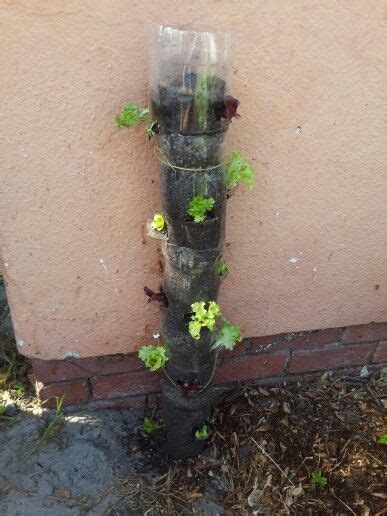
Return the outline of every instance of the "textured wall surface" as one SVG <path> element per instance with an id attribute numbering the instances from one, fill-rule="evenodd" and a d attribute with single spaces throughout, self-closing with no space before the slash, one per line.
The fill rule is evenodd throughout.
<path id="1" fill-rule="evenodd" d="M 228 202 L 226 258 L 232 271 L 222 286 L 221 301 L 230 319 L 241 324 L 247 336 L 382 321 L 386 295 L 383 219 L 385 215 L 382 175 L 383 171 L 382 92 L 386 79 L 383 69 L 383 2 L 379 0 L 335 1 L 255 1 L 67 0 L 1 0 L 0 63 L 2 110 L 0 206 L 2 257 L 20 352 L 47 359 L 133 351 L 159 329 L 158 306 L 147 305 L 142 286 L 157 287 L 160 282 L 157 243 L 145 237 L 145 223 L 158 206 L 158 163 L 142 133 L 115 129 L 114 117 L 126 101 L 146 102 L 148 33 L 152 23 L 162 22 L 187 28 L 232 29 L 236 41 L 233 94 L 241 100 L 240 118 L 230 127 L 230 145 L 236 146 L 256 165 L 257 183 L 252 193 L 239 189 Z"/>

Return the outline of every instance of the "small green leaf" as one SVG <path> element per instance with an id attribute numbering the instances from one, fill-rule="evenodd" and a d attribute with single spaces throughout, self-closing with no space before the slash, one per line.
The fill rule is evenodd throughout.
<path id="1" fill-rule="evenodd" d="M 311 479 L 312 483 L 320 487 L 324 487 L 326 486 L 328 482 L 327 478 L 323 475 L 323 473 L 321 469 L 316 469 L 313 473 L 312 471 Z"/>
<path id="2" fill-rule="evenodd" d="M 229 350 L 232 350 L 238 342 L 241 342 L 243 338 L 242 333 L 240 326 L 236 325 L 232 325 L 228 319 L 223 318 L 222 325 L 220 329 L 216 340 L 211 349 L 216 349 L 222 347 Z"/>
<path id="3" fill-rule="evenodd" d="M 145 417 L 143 423 L 143 429 L 145 433 L 150 434 L 159 429 L 163 427 L 163 425 L 161 421 L 155 421 L 147 417 Z"/>
<path id="4" fill-rule="evenodd" d="M 231 189 L 237 186 L 238 183 L 245 183 L 248 188 L 251 190 L 254 184 L 254 180 L 255 172 L 253 168 L 246 160 L 239 151 L 233 149 L 231 160 L 228 165 L 226 169 L 226 183 L 227 189 Z"/>
<path id="5" fill-rule="evenodd" d="M 378 442 L 383 445 L 387 445 L 387 434 L 382 434 L 379 438 Z"/>
<path id="6" fill-rule="evenodd" d="M 211 432 L 207 426 L 207 425 L 204 424 L 201 428 L 196 431 L 195 434 L 196 439 L 201 440 L 207 439 L 211 433 Z"/>
<path id="7" fill-rule="evenodd" d="M 165 226 L 165 222 L 164 218 L 160 213 L 156 213 L 153 218 L 153 220 L 151 224 L 151 228 L 158 231 L 162 231 L 163 230 Z"/>
<path id="8" fill-rule="evenodd" d="M 139 358 L 145 363 L 146 367 L 153 371 L 163 368 L 168 360 L 167 351 L 165 347 L 159 346 L 148 345 L 141 348 L 138 353 Z"/>
<path id="9" fill-rule="evenodd" d="M 229 271 L 228 268 L 228 267 L 224 259 L 220 259 L 218 263 L 217 269 L 219 277 L 225 277 L 227 276 Z"/>
<path id="10" fill-rule="evenodd" d="M 215 204 L 215 200 L 211 197 L 205 197 L 201 195 L 193 197 L 190 202 L 187 208 L 188 215 L 194 219 L 194 222 L 202 222 L 206 219 L 207 213 L 211 211 Z"/>

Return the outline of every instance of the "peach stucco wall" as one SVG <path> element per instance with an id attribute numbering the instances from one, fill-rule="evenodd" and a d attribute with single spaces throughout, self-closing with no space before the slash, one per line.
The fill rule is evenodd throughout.
<path id="1" fill-rule="evenodd" d="M 160 328 L 158 307 L 146 303 L 143 286 L 157 287 L 160 282 L 157 243 L 145 237 L 145 222 L 158 206 L 158 164 L 143 134 L 116 129 L 113 118 L 126 101 L 146 102 L 148 30 L 152 23 L 162 22 L 187 28 L 230 29 L 235 37 L 234 96 L 241 100 L 240 117 L 230 128 L 230 144 L 238 147 L 256 166 L 257 182 L 251 194 L 242 188 L 228 202 L 226 257 L 232 271 L 222 286 L 221 301 L 230 319 L 241 324 L 247 336 L 363 323 L 383 320 L 383 303 L 386 299 L 383 233 L 383 164 L 382 99 L 386 76 L 383 72 L 383 0 L 189 0 L 1 0 L 1 171 L 0 200 L 2 256 L 19 350 L 26 355 L 49 359 L 133 351 Z"/>

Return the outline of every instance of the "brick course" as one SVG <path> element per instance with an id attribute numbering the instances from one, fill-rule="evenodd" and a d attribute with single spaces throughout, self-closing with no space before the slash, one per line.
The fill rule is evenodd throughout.
<path id="1" fill-rule="evenodd" d="M 343 335 L 342 342 L 345 343 L 354 343 L 387 340 L 387 323 L 369 323 L 371 324 L 364 325 L 352 326 L 345 328 Z"/>
<path id="2" fill-rule="evenodd" d="M 376 348 L 375 353 L 373 359 L 373 363 L 387 363 L 387 340 L 383 341 L 380 341 Z"/>
<path id="3" fill-rule="evenodd" d="M 306 376 L 331 369 L 335 374 L 339 374 L 340 369 L 347 368 L 350 374 L 358 373 L 365 364 L 371 371 L 387 362 L 387 323 L 371 324 L 341 328 L 334 328 L 283 334 L 245 339 L 233 352 L 222 352 L 213 381 L 219 385 L 240 381 L 258 381 L 273 383 L 285 380 L 292 381 L 302 375 Z M 146 402 L 155 405 L 158 399 L 160 375 L 146 370 L 136 354 L 49 361 L 33 359 L 33 368 L 36 388 L 41 401 L 49 400 L 43 406 L 55 406 L 55 397 L 65 395 L 65 404 L 70 405 L 80 404 L 91 407 L 123 407 L 142 408 Z"/>
<path id="4" fill-rule="evenodd" d="M 360 344 L 353 346 L 349 346 L 345 347 L 341 346 L 334 347 L 330 346 L 322 349 L 303 350 L 292 353 L 289 366 L 289 373 L 300 373 L 335 369 L 358 365 L 363 365 L 371 362 L 371 356 L 375 348 L 375 344 Z"/>
<path id="5" fill-rule="evenodd" d="M 39 399 L 43 402 L 45 407 L 54 407 L 57 399 L 64 395 L 64 404 L 70 404 L 85 403 L 89 401 L 90 395 L 89 389 L 86 380 L 78 380 L 80 381 L 68 382 L 61 382 L 45 385 L 38 381 L 35 382 L 35 386 Z"/>
<path id="6" fill-rule="evenodd" d="M 229 358 L 220 363 L 215 374 L 214 380 L 216 384 L 228 383 L 234 381 L 248 380 L 263 377 L 274 376 L 283 372 L 285 369 L 287 355 L 283 352 L 277 354 L 271 353 L 256 355 L 246 355 L 233 358 Z"/>

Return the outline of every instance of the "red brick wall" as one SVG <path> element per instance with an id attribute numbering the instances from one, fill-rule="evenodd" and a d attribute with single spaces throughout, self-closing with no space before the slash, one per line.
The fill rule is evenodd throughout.
<path id="1" fill-rule="evenodd" d="M 291 380 L 301 374 L 350 368 L 353 373 L 358 373 L 365 364 L 371 370 L 387 362 L 387 323 L 364 325 L 276 335 L 247 339 L 232 352 L 226 352 L 221 355 L 215 377 L 215 383 L 219 385 L 240 381 L 257 380 L 276 383 L 285 379 Z M 143 406 L 145 398 L 156 400 L 158 395 L 160 375 L 146 370 L 136 354 L 78 359 L 70 359 L 58 361 L 33 360 L 34 380 L 39 397 L 48 406 L 53 404 L 56 396 L 65 395 L 65 404 L 70 405 L 87 403 L 92 406 L 133 407 L 137 408 Z"/>

